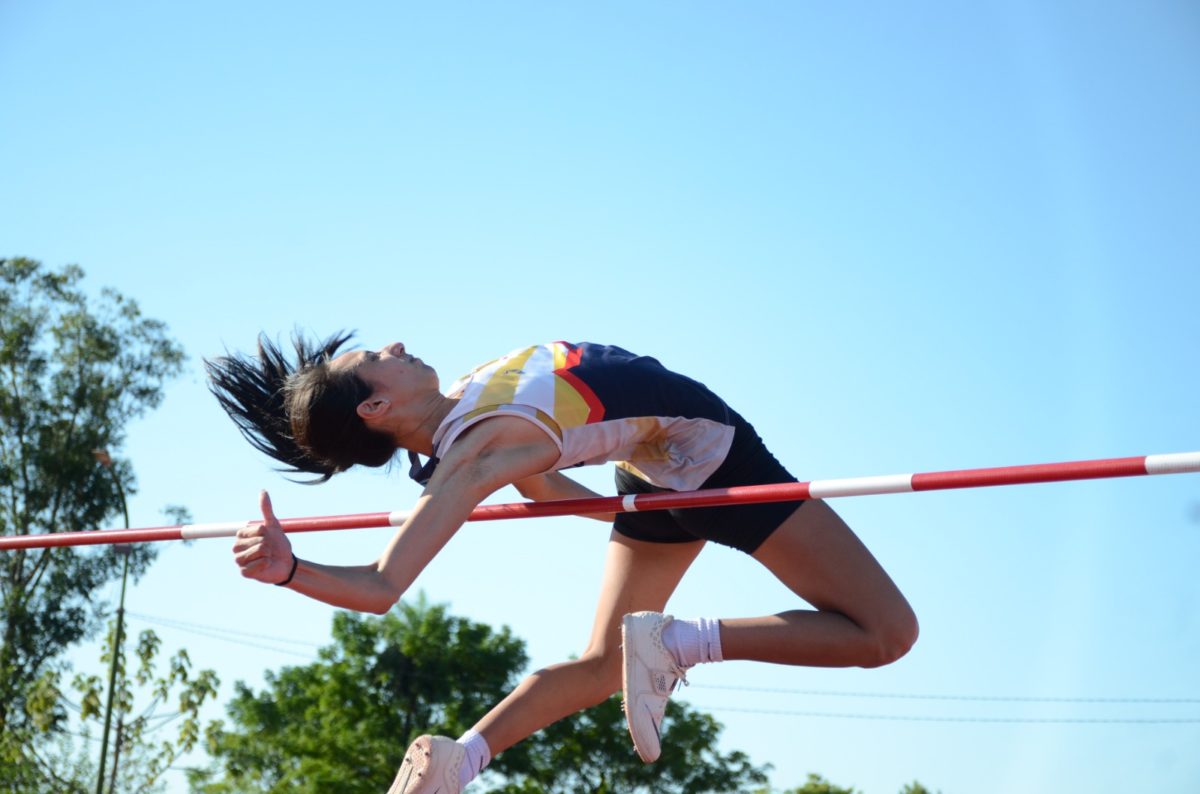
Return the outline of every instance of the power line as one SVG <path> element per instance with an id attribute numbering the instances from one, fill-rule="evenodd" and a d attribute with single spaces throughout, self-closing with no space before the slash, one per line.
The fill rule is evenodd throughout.
<path id="1" fill-rule="evenodd" d="M 1132 725 L 1200 724 L 1200 718 L 1059 718 L 1011 717 L 970 717 L 876 714 L 759 709 L 725 706 L 711 706 L 693 703 L 693 707 L 716 712 L 729 712 L 794 717 L 842 719 L 869 721 L 888 721 L 938 723 L 1019 724 L 1063 724 Z"/>
<path id="2" fill-rule="evenodd" d="M 217 632 L 260 640 L 268 640 L 274 642 L 316 648 L 322 647 L 320 643 L 303 640 L 285 638 L 253 632 L 244 632 L 226 628 L 188 622 L 175 619 L 149 615 L 142 613 L 127 610 L 125 615 L 150 623 L 154 623 L 175 628 L 186 628 Z"/>
<path id="3" fill-rule="evenodd" d="M 818 697 L 959 702 L 1094 705 L 1190 705 L 1200 703 L 1200 698 L 1002 696 L 797 689 L 705 684 L 696 683 L 692 688 Z M 694 707 L 710 711 L 812 718 L 939 723 L 1014 724 L 1200 724 L 1200 718 L 1100 718 L 972 717 L 873 714 L 748 708 L 733 706 L 710 706 L 692 703 Z M 149 615 L 127 612 L 131 618 L 223 641 L 295 656 L 310 661 L 317 661 L 315 656 L 251 641 L 247 637 L 319 649 L 320 644 L 309 641 L 263 635 Z"/>
<path id="4" fill-rule="evenodd" d="M 317 659 L 312 653 L 303 653 L 289 649 L 243 639 L 245 637 L 254 637 L 268 640 L 318 648 L 319 644 L 296 640 L 284 639 L 252 634 L 216 627 L 188 623 L 127 612 L 130 617 L 142 622 L 182 631 L 217 640 L 292 656 L 311 662 Z"/>
<path id="5" fill-rule="evenodd" d="M 811 690 L 727 685 L 691 684 L 694 688 L 792 695 L 876 699 L 892 699 L 967 702 L 1026 703 L 1061 704 L 1103 704 L 1107 705 L 1128 704 L 1200 704 L 1200 698 L 1098 697 L 1001 696 L 881 692 L 867 691 Z"/>

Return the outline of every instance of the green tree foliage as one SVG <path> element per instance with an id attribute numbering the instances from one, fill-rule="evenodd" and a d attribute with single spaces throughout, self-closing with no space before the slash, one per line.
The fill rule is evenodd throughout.
<path id="1" fill-rule="evenodd" d="M 197 746 L 201 732 L 199 712 L 203 704 L 216 696 L 219 681 L 211 669 L 194 673 L 186 650 L 179 650 L 168 661 L 161 675 L 156 667 L 162 644 L 153 630 L 141 632 L 133 649 L 136 666 L 130 670 L 125 645 L 118 646 L 117 677 L 113 710 L 113 731 L 102 789 L 107 793 L 130 792 L 145 794 L 163 790 L 163 775 L 174 762 Z M 101 657 L 106 675 L 76 674 L 68 692 L 58 691 L 61 675 L 57 670 L 46 676 L 48 704 L 56 708 L 65 704 L 79 713 L 77 722 L 83 741 L 76 741 L 73 732 L 62 733 L 42 751 L 53 775 L 36 790 L 63 794 L 90 794 L 95 791 L 99 772 L 94 743 L 103 728 L 108 665 L 112 658 L 112 639 L 114 632 L 110 632 Z"/>
<path id="2" fill-rule="evenodd" d="M 160 322 L 143 317 L 135 303 L 108 289 L 91 301 L 79 286 L 84 273 L 74 265 L 52 272 L 29 258 L 0 259 L 0 536 L 97 529 L 122 512 L 119 482 L 127 494 L 134 491 L 133 469 L 127 461 L 115 460 L 112 471 L 103 471 L 92 454 L 96 448 L 120 449 L 128 423 L 160 403 L 165 380 L 179 372 L 184 356 Z M 0 790 L 31 792 L 55 789 L 56 770 L 46 763 L 40 748 L 63 724 L 67 714 L 56 698 L 62 654 L 71 645 L 94 634 L 102 622 L 106 604 L 92 598 L 96 590 L 119 575 L 125 558 L 114 546 L 88 549 L 8 551 L 0 557 Z M 135 576 L 147 570 L 154 552 L 145 546 L 131 551 L 130 570 Z"/>
<path id="3" fill-rule="evenodd" d="M 787 790 L 783 794 L 859 794 L 852 788 L 844 788 L 833 784 L 819 775 L 810 773 L 805 784 L 797 788 Z"/>
<path id="4" fill-rule="evenodd" d="M 266 673 L 267 688 L 259 694 L 240 683 L 227 711 L 238 730 L 215 730 L 209 734 L 209 753 L 223 762 L 223 778 L 215 781 L 212 773 L 194 778 L 202 791 L 212 794 L 258 791 L 323 792 L 376 792 L 393 777 L 409 741 L 426 731 L 457 736 L 515 683 L 516 674 L 527 662 L 523 644 L 506 629 L 494 632 L 490 627 L 448 615 L 445 607 L 403 602 L 380 619 L 345 612 L 335 615 L 332 631 L 333 644 L 320 650 L 317 663 Z"/>
<path id="5" fill-rule="evenodd" d="M 652 765 L 643 764 L 633 751 L 618 694 L 600 705 L 556 723 L 505 755 L 520 754 L 509 760 L 509 775 L 515 779 L 494 789 L 499 794 L 699 794 L 742 791 L 746 785 L 765 783 L 767 769 L 753 766 L 746 754 L 737 750 L 723 756 L 716 748 L 721 727 L 711 716 L 693 710 L 677 702 L 669 702 L 662 735 L 663 755 Z"/>
<path id="6" fill-rule="evenodd" d="M 840 787 L 830 782 L 819 775 L 810 773 L 806 782 L 802 786 L 785 790 L 781 794 L 858 794 L 855 789 Z M 933 794 L 930 790 L 918 782 L 904 785 L 899 794 Z M 754 794 L 769 794 L 769 789 L 761 789 Z"/>
<path id="7" fill-rule="evenodd" d="M 527 662 L 523 642 L 508 632 L 449 615 L 446 607 L 421 601 L 403 602 L 387 615 L 372 618 L 342 612 L 333 619 L 333 645 L 321 649 L 317 663 L 266 674 L 267 688 L 259 694 L 240 684 L 228 711 L 235 728 L 210 732 L 209 751 L 219 766 L 192 775 L 193 791 L 209 794 L 256 792 L 327 792 L 331 794 L 378 793 L 391 781 L 409 741 L 424 732 L 458 736 L 514 685 Z M 564 794 L 604 792 L 686 794 L 738 790 L 745 784 L 765 782 L 766 776 L 741 753 L 720 754 L 714 749 L 720 726 L 710 718 L 672 703 L 663 742 L 670 749 L 656 765 L 645 766 L 634 756 L 617 697 L 560 723 L 498 756 L 478 783 L 480 789 L 515 794 Z"/>
<path id="8" fill-rule="evenodd" d="M 146 630 L 139 635 L 134 651 L 136 667 L 129 671 L 126 649 L 118 645 L 117 668 L 118 674 L 114 702 L 115 731 L 105 786 L 108 792 L 148 792 L 157 790 L 163 774 L 177 759 L 191 751 L 201 739 L 200 708 L 209 700 L 216 697 L 219 681 L 212 669 L 194 673 L 186 650 L 178 650 L 167 662 L 165 671 L 159 675 L 156 664 L 162 644 L 154 631 Z M 80 698 L 80 714 L 87 736 L 101 732 L 103 725 L 103 700 L 106 682 L 97 675 L 78 674 L 71 685 Z M 106 666 L 113 659 L 110 641 L 105 647 L 102 659 Z M 78 754 L 86 759 L 93 748 L 85 742 Z M 90 770 L 85 779 L 90 783 L 95 780 Z M 71 753 L 61 753 L 61 759 L 69 758 Z"/>

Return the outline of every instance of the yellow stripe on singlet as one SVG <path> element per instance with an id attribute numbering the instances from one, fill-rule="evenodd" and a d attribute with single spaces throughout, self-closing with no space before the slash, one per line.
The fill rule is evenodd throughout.
<path id="1" fill-rule="evenodd" d="M 537 349 L 535 345 L 515 355 L 493 374 L 476 400 L 476 404 L 484 406 L 507 404 L 512 403 L 521 377 L 524 366 Z"/>
<path id="2" fill-rule="evenodd" d="M 563 378 L 556 378 L 554 385 L 554 412 L 560 423 L 565 427 L 580 427 L 587 423 L 590 413 L 590 406 L 572 385 Z"/>
<path id="3" fill-rule="evenodd" d="M 586 424 L 589 418 L 591 409 L 587 402 L 569 382 L 560 376 L 554 379 L 554 413 L 562 427 L 579 427 Z M 570 349 L 566 344 L 557 341 L 553 346 L 553 368 L 557 371 L 566 367 Z"/>

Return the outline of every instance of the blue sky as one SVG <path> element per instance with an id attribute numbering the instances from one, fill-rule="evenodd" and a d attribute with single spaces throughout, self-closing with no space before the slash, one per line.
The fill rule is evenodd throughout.
<path id="1" fill-rule="evenodd" d="M 204 389 L 200 358 L 250 346 L 257 332 L 357 330 L 364 346 L 400 340 L 450 380 L 478 363 L 535 340 L 584 339 L 624 345 L 706 382 L 754 422 L 777 455 L 803 479 L 1194 450 L 1200 183 L 1200 11 L 1191 3 L 727 3 L 86 3 L 0 2 L 0 253 L 84 266 L 92 289 L 113 286 L 168 323 L 191 357 L 160 410 L 133 427 L 124 450 L 139 471 L 132 523 L 158 525 L 163 504 L 185 504 L 201 522 L 253 517 L 258 489 L 269 486 L 281 516 L 407 508 L 419 491 L 399 473 L 353 473 L 317 489 L 288 484 L 244 443 Z M 1200 654 L 1200 489 L 1194 475 L 839 501 L 836 505 L 907 592 L 922 621 L 922 640 L 904 661 L 883 670 L 814 671 L 733 663 L 697 670 L 682 696 L 725 724 L 724 743 L 774 767 L 774 786 L 798 785 L 810 771 L 870 794 L 891 794 L 913 778 L 949 792 L 1194 790 L 1200 782 L 1200 724 L 1038 723 L 1039 719 L 1200 719 L 1195 661 Z M 594 521 L 553 519 L 467 527 L 417 583 L 430 597 L 476 619 L 511 625 L 540 666 L 579 652 L 586 640 L 607 531 Z M 128 597 L 134 628 L 152 627 L 231 684 L 310 656 L 312 645 L 229 643 L 194 625 L 316 644 L 328 637 L 330 608 L 239 579 L 223 540 L 170 547 Z M 795 600 L 751 561 L 725 549 L 706 550 L 671 605 L 678 615 L 736 616 L 790 609 Z M 388 533 L 375 530 L 296 538 L 301 557 L 354 564 L 374 558 Z M 895 699 L 882 694 L 1194 700 L 1156 705 Z M 609 494 L 612 472 L 597 468 L 579 479 Z M 1019 722 L 901 721 L 879 717 L 1015 719 Z M 95 665 L 96 648 L 84 648 L 76 666 Z"/>

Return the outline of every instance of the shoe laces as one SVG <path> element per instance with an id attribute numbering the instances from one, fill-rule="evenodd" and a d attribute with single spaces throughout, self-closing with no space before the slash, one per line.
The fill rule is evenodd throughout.
<path id="1" fill-rule="evenodd" d="M 672 692 L 676 691 L 682 687 L 690 685 L 687 679 L 685 668 L 681 667 L 672 659 L 670 666 L 670 671 L 676 678 L 674 685 L 672 687 Z"/>

